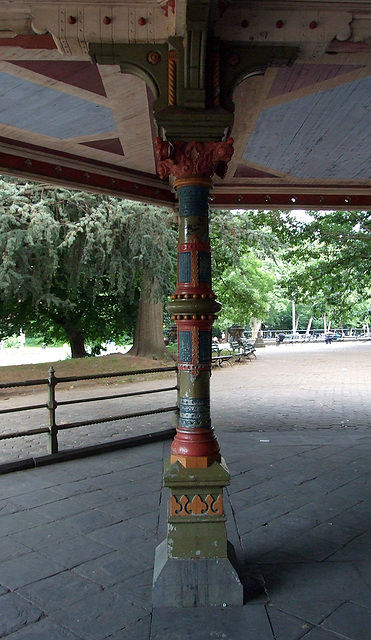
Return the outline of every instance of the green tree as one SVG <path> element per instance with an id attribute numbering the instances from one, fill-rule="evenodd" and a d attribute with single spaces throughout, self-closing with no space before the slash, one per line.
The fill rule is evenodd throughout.
<path id="1" fill-rule="evenodd" d="M 35 337 L 46 343 L 61 342 L 70 342 L 73 357 L 81 357 L 86 354 L 86 346 L 90 346 L 92 354 L 100 351 L 102 343 L 110 339 L 118 343 L 128 339 L 134 333 L 138 302 L 138 292 L 133 301 L 120 304 L 115 293 L 108 291 L 95 294 L 94 301 L 87 287 L 79 292 L 78 300 L 74 303 L 71 296 L 69 305 L 64 309 L 61 303 L 55 306 L 41 302 L 38 309 L 29 296 L 25 300 L 10 298 L 0 304 L 0 334 L 2 338 L 19 332 L 20 327 L 27 335 Z"/>
<path id="2" fill-rule="evenodd" d="M 367 211 L 308 211 L 304 218 L 298 217 L 295 212 L 283 211 L 259 211 L 252 214 L 252 224 L 270 229 L 282 242 L 283 249 L 281 257 L 286 266 L 280 282 L 280 286 L 289 299 L 294 298 L 296 302 L 308 305 L 314 317 L 326 319 L 336 324 L 354 322 L 356 308 L 358 317 L 367 315 L 370 304 L 371 274 L 370 264 L 371 258 L 371 213 Z"/>
<path id="3" fill-rule="evenodd" d="M 226 267 L 215 282 L 214 289 L 218 297 L 223 303 L 223 308 L 219 315 L 219 323 L 224 326 L 236 323 L 246 326 L 252 317 L 264 319 L 268 311 L 274 286 L 274 276 L 264 268 L 264 263 L 249 252 L 240 258 L 239 264 L 234 267 Z"/>
<path id="4" fill-rule="evenodd" d="M 276 235 L 269 228 L 255 223 L 253 212 L 240 210 L 236 211 L 220 211 L 212 211 L 211 218 L 210 232 L 213 261 L 213 288 L 223 305 L 217 325 L 221 327 L 235 323 L 245 324 L 253 318 L 263 319 L 268 312 L 271 302 L 276 275 L 273 268 L 274 258 L 281 245 Z"/>
<path id="5" fill-rule="evenodd" d="M 363 295 L 371 285 L 371 212 L 344 212 L 311 212 L 311 221 L 301 226 L 295 233 L 295 243 L 291 251 L 291 261 L 295 269 L 286 282 L 287 288 L 300 294 L 311 300 L 321 298 L 325 300 L 330 307 L 342 309 L 349 307 L 349 303 L 353 303 L 350 298 L 351 294 Z"/>
<path id="6" fill-rule="evenodd" d="M 137 203 L 16 180 L 2 179 L 0 183 L 0 246 L 2 257 L 0 268 L 1 328 L 12 327 L 32 328 L 36 333 L 70 341 L 73 358 L 86 356 L 85 343 L 98 344 L 111 338 L 115 340 L 133 328 L 143 272 L 148 282 L 157 284 L 152 294 L 160 298 L 167 294 L 174 269 L 175 237 L 171 225 L 171 216 L 168 210 Z"/>

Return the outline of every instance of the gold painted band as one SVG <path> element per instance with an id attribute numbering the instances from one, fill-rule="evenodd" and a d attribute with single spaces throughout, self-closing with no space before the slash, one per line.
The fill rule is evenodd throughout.
<path id="1" fill-rule="evenodd" d="M 205 177 L 199 176 L 191 176 L 189 177 L 185 177 L 179 178 L 174 181 L 174 188 L 177 189 L 181 187 L 190 186 L 202 186 L 210 189 L 212 187 L 212 183 L 211 179 Z"/>

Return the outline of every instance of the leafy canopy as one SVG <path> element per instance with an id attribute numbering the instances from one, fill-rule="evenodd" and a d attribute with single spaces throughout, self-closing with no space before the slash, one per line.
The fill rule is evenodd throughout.
<path id="1" fill-rule="evenodd" d="M 223 326 L 235 323 L 246 325 L 252 317 L 264 318 L 269 310 L 273 294 L 276 276 L 272 267 L 274 263 L 274 257 L 280 249 L 281 244 L 275 233 L 265 226 L 255 224 L 253 212 L 240 210 L 236 211 L 221 211 L 212 211 L 210 230 L 213 266 L 213 288 L 218 298 L 223 303 L 223 308 L 219 315 L 218 325 Z"/>
<path id="2" fill-rule="evenodd" d="M 16 326 L 23 315 L 23 321 L 17 326 L 36 325 L 44 332 L 59 338 L 75 331 L 80 333 L 89 341 L 101 341 L 122 334 L 125 330 L 124 324 L 128 323 L 129 330 L 133 329 L 135 313 L 142 274 L 146 274 L 147 281 L 156 281 L 158 297 L 167 294 L 174 271 L 175 234 L 171 226 L 171 215 L 167 209 L 44 185 L 3 178 L 0 182 L 0 249 L 2 257 L 0 265 L 0 297 L 3 303 L 2 312 L 3 325 Z"/>
<path id="3" fill-rule="evenodd" d="M 280 282 L 282 289 L 288 297 L 308 305 L 311 309 L 311 313 L 317 317 L 326 314 L 332 317 L 339 323 L 357 323 L 366 317 L 371 306 L 371 211 L 308 211 L 304 219 L 298 218 L 295 212 L 283 211 L 263 211 L 254 213 L 255 224 L 265 225 L 281 240 L 283 247 L 281 255 L 282 260 L 288 267 Z"/>

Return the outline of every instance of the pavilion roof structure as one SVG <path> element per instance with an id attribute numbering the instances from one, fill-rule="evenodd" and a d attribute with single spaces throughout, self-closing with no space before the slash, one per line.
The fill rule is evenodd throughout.
<path id="1" fill-rule="evenodd" d="M 224 121 L 224 135 L 233 137 L 235 150 L 224 179 L 215 178 L 211 205 L 226 208 L 367 208 L 371 197 L 371 1 L 290 0 L 285 2 L 222 0 L 155 0 L 102 2 L 98 0 L 25 2 L 0 0 L 0 173 L 172 206 L 177 203 L 170 179 L 161 180 L 156 171 L 155 136 L 166 135 L 167 126 L 183 135 L 179 123 L 184 123 L 184 136 L 191 135 L 190 121 L 202 117 L 204 140 L 215 125 L 215 140 Z M 178 77 L 172 80 L 172 52 L 179 62 Z M 200 108 L 200 96 L 205 87 L 212 99 Z M 197 27 L 197 6 L 208 29 Z M 182 109 L 178 107 L 170 86 L 182 99 Z M 181 50 L 187 40 L 189 57 Z M 173 114 L 177 115 L 178 130 L 173 125 Z M 194 70 L 198 63 L 201 70 L 196 78 Z M 200 43 L 206 32 L 206 47 Z"/>

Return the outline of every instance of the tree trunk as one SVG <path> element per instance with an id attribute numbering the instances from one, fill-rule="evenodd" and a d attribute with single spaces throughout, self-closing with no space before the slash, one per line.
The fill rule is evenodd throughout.
<path id="1" fill-rule="evenodd" d="M 327 332 L 326 316 L 327 315 L 323 314 L 323 320 L 324 334 L 328 333 Z"/>
<path id="2" fill-rule="evenodd" d="M 307 336 L 310 332 L 311 327 L 313 319 L 313 316 L 311 316 L 308 321 L 306 332 L 306 334 Z"/>
<path id="3" fill-rule="evenodd" d="M 85 358 L 88 354 L 85 349 L 84 338 L 82 334 L 76 329 L 70 328 L 65 327 L 67 335 L 71 348 L 71 354 L 72 358 Z"/>
<path id="4" fill-rule="evenodd" d="M 252 332 L 252 339 L 256 339 L 259 331 L 261 328 L 262 321 L 256 318 L 252 317 L 250 323 L 251 328 Z"/>
<path id="5" fill-rule="evenodd" d="M 177 359 L 167 349 L 164 341 L 163 332 L 163 304 L 162 299 L 156 302 L 153 296 L 155 284 L 151 287 L 143 286 L 141 293 L 139 304 L 133 347 L 128 351 L 127 355 L 145 357 L 152 357 L 155 359 Z"/>

